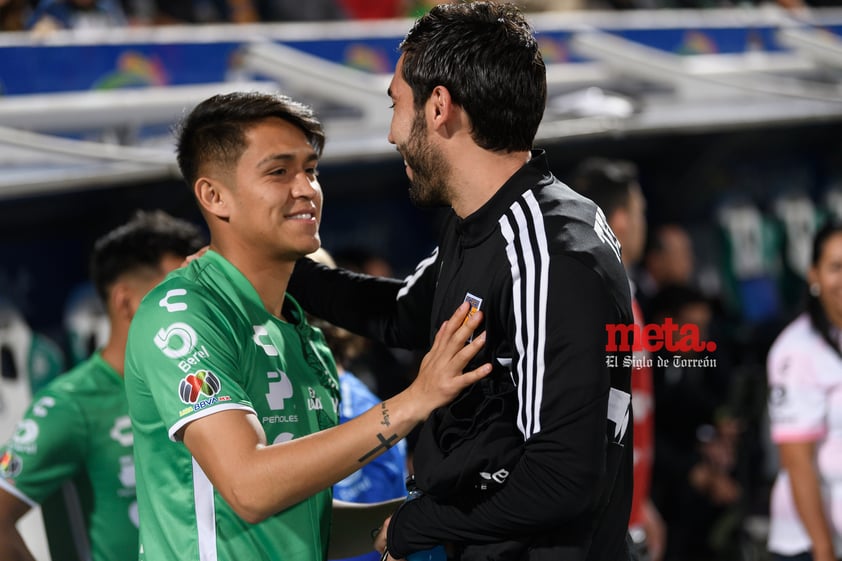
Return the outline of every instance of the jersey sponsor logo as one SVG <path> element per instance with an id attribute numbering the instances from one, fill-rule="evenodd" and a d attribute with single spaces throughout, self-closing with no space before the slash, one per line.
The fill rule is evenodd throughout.
<path id="1" fill-rule="evenodd" d="M 313 387 L 308 387 L 309 399 L 308 397 L 307 404 L 308 410 L 316 410 L 316 411 L 324 409 L 321 399 L 317 395 Z"/>
<path id="2" fill-rule="evenodd" d="M 268 329 L 264 326 L 253 326 L 254 333 L 253 337 L 253 341 L 264 350 L 267 356 L 279 356 L 279 350 L 269 341 L 264 342 L 260 339 L 264 338 L 268 338 Z"/>
<path id="3" fill-rule="evenodd" d="M 593 227 L 597 235 L 602 242 L 608 245 L 619 261 L 622 262 L 621 257 L 621 247 L 619 242 L 610 227 L 601 208 L 598 208 L 595 216 Z"/>
<path id="4" fill-rule="evenodd" d="M 120 482 L 123 487 L 127 489 L 134 490 L 136 486 L 136 480 L 135 467 L 132 454 L 122 456 L 119 458 L 120 464 L 120 470 L 118 476 Z"/>
<path id="5" fill-rule="evenodd" d="M 285 406 L 285 399 L 293 397 L 293 388 L 291 382 L 286 374 L 281 371 L 271 371 L 266 373 L 269 380 L 269 391 L 266 396 L 269 407 L 274 410 L 283 410 Z"/>
<path id="6" fill-rule="evenodd" d="M 22 459 L 10 450 L 7 450 L 0 459 L 0 475 L 5 478 L 14 478 L 19 474 L 22 468 Z"/>
<path id="7" fill-rule="evenodd" d="M 37 439 L 39 432 L 38 424 L 33 420 L 29 419 L 25 419 L 18 422 L 14 432 L 13 439 L 16 444 L 30 444 Z"/>
<path id="8" fill-rule="evenodd" d="M 178 366 L 183 372 L 187 373 L 201 362 L 201 360 L 209 357 L 209 353 L 207 350 L 205 345 L 202 345 L 200 349 L 196 350 L 192 355 L 179 362 Z"/>
<path id="9" fill-rule="evenodd" d="M 155 345 L 162 351 L 164 355 L 170 358 L 181 358 L 187 355 L 193 350 L 197 343 L 198 337 L 194 329 L 189 325 L 182 322 L 176 322 L 165 328 L 160 329 L 154 338 Z"/>
<path id="10" fill-rule="evenodd" d="M 164 297 L 159 302 L 159 306 L 166 308 L 169 313 L 184 311 L 188 309 L 187 303 L 181 302 L 171 302 L 170 299 L 181 296 L 185 296 L 188 292 L 184 289 L 181 288 L 169 290 Z"/>
<path id="11" fill-rule="evenodd" d="M 179 418 L 192 412 L 199 411 L 216 404 L 220 402 L 226 402 L 231 400 L 230 396 L 226 395 L 224 396 L 215 396 L 197 401 L 197 404 L 185 408 L 179 411 Z"/>
<path id="12" fill-rule="evenodd" d="M 221 383 L 218 377 L 208 370 L 199 370 L 194 373 L 188 375 L 179 381 L 179 396 L 182 402 L 189 404 L 196 404 L 201 396 L 213 397 L 221 390 Z"/>
<path id="13" fill-rule="evenodd" d="M 37 402 L 35 402 L 32 407 L 32 411 L 33 415 L 40 417 L 46 417 L 48 413 L 48 408 L 55 406 L 55 399 L 48 396 L 40 398 Z"/>
<path id="14" fill-rule="evenodd" d="M 133 436 L 130 419 L 128 415 L 124 415 L 116 418 L 109 434 L 112 439 L 125 447 L 129 447 L 133 445 Z"/>
<path id="15" fill-rule="evenodd" d="M 299 423 L 299 416 L 294 414 L 292 415 L 276 415 L 266 416 L 262 417 L 262 424 L 294 423 Z"/>
<path id="16" fill-rule="evenodd" d="M 17 423 L 12 438 L 10 447 L 20 452 L 31 454 L 37 453 L 37 446 L 35 442 L 39 434 L 39 426 L 33 419 L 23 419 Z"/>
<path id="17" fill-rule="evenodd" d="M 787 399 L 786 387 L 781 385 L 772 385 L 769 389 L 769 401 L 770 405 L 776 406 L 780 406 L 784 404 Z"/>

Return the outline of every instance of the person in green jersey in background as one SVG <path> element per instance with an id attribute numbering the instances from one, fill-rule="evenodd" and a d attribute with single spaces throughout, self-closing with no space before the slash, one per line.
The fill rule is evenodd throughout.
<path id="1" fill-rule="evenodd" d="M 91 277 L 105 304 L 110 322 L 110 335 L 103 348 L 69 372 L 58 377 L 36 395 L 10 440 L 0 451 L 0 560 L 13 561 L 33 559 L 15 526 L 17 520 L 31 508 L 61 492 L 66 500 L 71 529 L 77 521 L 82 523 L 81 533 L 72 537 L 74 544 L 53 549 L 53 558 L 101 561 L 122 561 L 136 557 L 138 538 L 138 521 L 132 453 L 132 435 L 123 383 L 123 361 L 129 324 L 143 296 L 205 242 L 197 226 L 158 211 L 137 213 L 130 221 L 105 235 L 96 242 L 91 259 Z"/>
<path id="2" fill-rule="evenodd" d="M 322 561 L 327 557 L 331 516 L 331 486 L 393 446 L 433 410 L 491 371 L 488 363 L 463 374 L 463 369 L 483 344 L 484 333 L 466 343 L 480 320 L 463 305 L 444 323 L 412 386 L 341 426 L 336 426 L 339 391 L 334 361 L 321 333 L 310 326 L 297 302 L 285 293 L 296 260 L 318 249 L 322 197 L 316 169 L 325 138 L 322 127 L 309 108 L 283 96 L 258 93 L 234 93 L 211 97 L 195 107 L 182 123 L 177 144 L 178 163 L 210 228 L 210 250 L 172 274 L 142 301 L 129 334 L 126 361 L 126 387 L 135 440 L 141 560 L 221 560 Z"/>

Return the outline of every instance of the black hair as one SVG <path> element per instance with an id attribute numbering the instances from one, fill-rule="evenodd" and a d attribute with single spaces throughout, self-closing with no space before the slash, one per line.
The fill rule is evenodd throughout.
<path id="1" fill-rule="evenodd" d="M 90 261 L 90 276 L 101 299 L 107 304 L 109 291 L 115 281 L 124 274 L 137 272 L 143 269 L 157 269 L 162 259 L 168 255 L 186 257 L 196 252 L 205 245 L 204 237 L 197 226 L 187 221 L 175 218 L 162 211 L 138 211 L 128 222 L 103 235 L 95 242 Z"/>
<path id="2" fill-rule="evenodd" d="M 202 167 L 207 161 L 233 167 L 239 159 L 246 147 L 246 132 L 256 124 L 269 118 L 276 117 L 291 123 L 302 131 L 310 144 L 320 157 L 324 146 L 325 135 L 321 124 L 310 108 L 284 95 L 254 92 L 235 92 L 210 97 L 196 106 L 180 124 L 177 130 L 177 161 L 184 179 L 191 188 L 199 176 Z"/>
<path id="3" fill-rule="evenodd" d="M 611 160 L 603 158 L 589 158 L 581 163 L 576 169 L 571 187 L 597 204 L 608 219 L 615 210 L 628 207 L 632 191 L 632 186 L 638 183 L 638 171 L 636 165 L 632 162 L 624 160 Z"/>
<path id="4" fill-rule="evenodd" d="M 419 110 L 429 98 L 434 88 L 441 85 L 447 88 L 454 102 L 465 110 L 471 121 L 473 140 L 481 147 L 489 150 L 510 152 L 530 150 L 545 109 L 547 93 L 545 66 L 532 30 L 522 13 L 514 4 L 487 2 L 440 4 L 418 20 L 399 46 L 404 55 L 402 76 L 412 90 L 415 109 Z"/>
<path id="5" fill-rule="evenodd" d="M 815 295 L 808 291 L 806 309 L 812 325 L 822 337 L 838 354 L 842 355 L 842 349 L 840 349 L 840 335 L 842 335 L 842 328 L 831 323 L 817 295 Z M 838 233 L 842 233 L 842 221 L 831 219 L 818 230 L 813 239 L 811 261 L 812 266 L 816 267 L 821 259 L 822 253 L 829 238 Z"/>

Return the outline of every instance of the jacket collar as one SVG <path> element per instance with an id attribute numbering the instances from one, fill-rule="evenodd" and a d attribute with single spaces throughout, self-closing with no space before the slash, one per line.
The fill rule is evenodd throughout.
<path id="1" fill-rule="evenodd" d="M 461 219 L 453 213 L 456 223 L 456 231 L 460 238 L 460 245 L 467 247 L 473 246 L 480 243 L 497 230 L 499 219 L 524 192 L 535 187 L 540 188 L 553 182 L 554 178 L 550 172 L 545 152 L 541 150 L 532 150 L 531 159 L 508 179 L 492 197 L 481 207 L 466 218 Z"/>

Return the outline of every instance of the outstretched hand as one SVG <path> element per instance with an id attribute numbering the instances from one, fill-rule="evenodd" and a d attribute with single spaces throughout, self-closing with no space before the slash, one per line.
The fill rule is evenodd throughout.
<path id="1" fill-rule="evenodd" d="M 436 408 L 449 403 L 464 389 L 491 373 L 491 364 L 486 363 L 471 371 L 464 372 L 465 368 L 481 349 L 485 342 L 485 331 L 468 342 L 471 336 L 480 325 L 482 320 L 482 313 L 478 311 L 469 315 L 469 303 L 463 303 L 441 327 L 437 333 L 432 347 L 422 360 L 418 375 L 408 390 L 413 392 L 427 408 L 426 416 Z"/>

